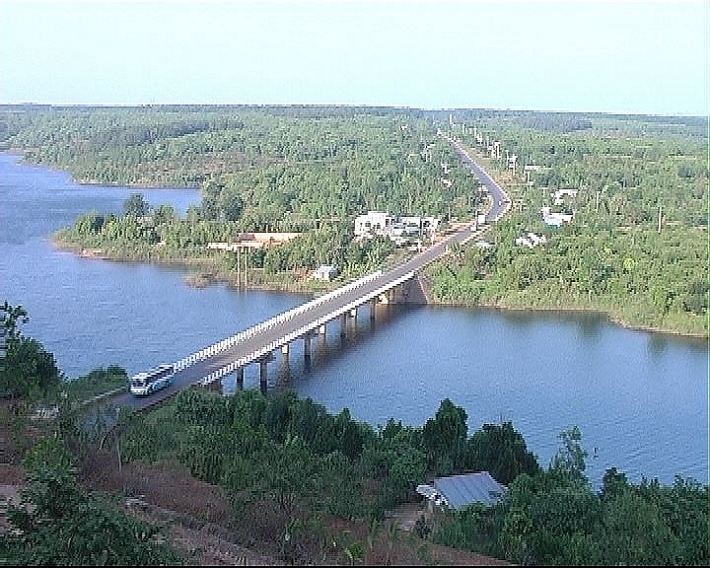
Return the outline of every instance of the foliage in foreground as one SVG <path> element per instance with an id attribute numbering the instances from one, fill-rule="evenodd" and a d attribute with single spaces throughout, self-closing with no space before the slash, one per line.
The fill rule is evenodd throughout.
<path id="1" fill-rule="evenodd" d="M 105 566 L 126 565 L 145 566 L 182 564 L 180 556 L 161 536 L 162 528 L 138 521 L 120 511 L 118 503 L 105 497 L 86 495 L 78 485 L 73 459 L 59 438 L 49 437 L 39 442 L 26 459 L 26 486 L 21 492 L 19 505 L 9 504 L 7 514 L 10 529 L 0 535 L 0 556 L 10 565 L 84 565 Z"/>
<path id="2" fill-rule="evenodd" d="M 346 409 L 334 417 L 310 399 L 300 400 L 290 390 L 264 398 L 258 391 L 243 391 L 226 398 L 199 391 L 185 391 L 171 404 L 134 422 L 122 440 L 125 460 L 163 461 L 175 455 L 197 478 L 220 485 L 231 493 L 237 516 L 247 515 L 250 526 L 244 526 L 242 536 L 273 530 L 275 554 L 281 554 L 284 536 L 296 548 L 327 515 L 379 523 L 387 509 L 415 499 L 413 487 L 432 476 L 487 470 L 510 487 L 503 502 L 490 510 L 474 507 L 458 512 L 449 511 L 436 516 L 433 526 L 425 522 L 416 532 L 439 543 L 523 564 L 599 565 L 624 563 L 697 565 L 707 562 L 708 488 L 694 480 L 678 478 L 673 487 L 664 487 L 654 480 L 634 485 L 613 468 L 607 471 L 601 491 L 595 491 L 584 474 L 587 454 L 581 446 L 581 434 L 575 426 L 561 434 L 561 446 L 547 469 L 541 468 L 510 423 L 485 425 L 469 437 L 465 410 L 444 399 L 435 415 L 422 428 L 408 427 L 392 420 L 378 429 L 353 421 Z M 278 513 L 267 526 L 255 527 L 258 511 L 270 503 Z"/>
<path id="3" fill-rule="evenodd" d="M 509 485 L 505 500 L 490 509 L 474 506 L 447 515 L 433 537 L 436 542 L 506 559 L 517 564 L 536 565 L 707 565 L 710 558 L 707 538 L 710 523 L 708 486 L 691 479 L 684 479 L 678 476 L 672 486 L 661 486 L 657 480 L 644 479 L 638 484 L 629 483 L 624 474 L 613 468 L 607 469 L 600 492 L 593 491 L 584 475 L 584 453 L 579 446 L 580 432 L 574 428 L 560 435 L 565 445 L 549 468 L 535 476 L 521 474 Z"/>
<path id="4" fill-rule="evenodd" d="M 607 470 L 601 490 L 595 493 L 584 473 L 587 454 L 581 446 L 581 434 L 575 426 L 561 434 L 562 445 L 547 469 L 541 467 L 511 423 L 485 424 L 469 437 L 466 411 L 445 398 L 434 415 L 421 427 L 405 426 L 393 419 L 378 428 L 352 420 L 347 408 L 333 416 L 321 405 L 287 390 L 266 396 L 255 390 L 240 391 L 226 398 L 211 392 L 191 389 L 179 393 L 171 402 L 145 415 L 99 407 L 90 412 L 73 396 L 63 398 L 56 421 L 50 421 L 38 444 L 29 438 L 13 445 L 24 452 L 28 483 L 20 504 L 7 511 L 11 529 L 0 537 L 2 556 L 18 564 L 133 564 L 179 563 L 180 557 L 162 541 L 160 527 L 144 525 L 125 516 L 112 496 L 84 495 L 77 482 L 74 464 L 98 449 L 115 449 L 120 461 L 178 462 L 199 480 L 223 487 L 231 497 L 237 531 L 244 545 L 266 538 L 270 553 L 288 562 L 311 562 L 313 549 L 333 561 L 366 557 L 365 543 L 327 532 L 325 518 L 364 522 L 372 527 L 370 539 L 376 539 L 387 510 L 415 499 L 414 486 L 432 477 L 485 469 L 509 488 L 502 502 L 488 510 L 477 506 L 436 515 L 433 524 L 422 517 L 414 532 L 421 538 L 522 564 L 606 565 L 611 564 L 659 564 L 702 565 L 708 562 L 708 486 L 678 477 L 670 488 L 653 480 L 634 485 L 613 468 Z M 98 369 L 77 381 L 97 385 L 125 379 L 122 369 Z M 16 326 L 8 325 L 15 345 L 24 339 Z M 7 307 L 4 313 L 26 318 L 24 309 Z M 344 543 L 333 551 L 331 542 Z M 48 385 L 45 396 L 57 390 Z"/>

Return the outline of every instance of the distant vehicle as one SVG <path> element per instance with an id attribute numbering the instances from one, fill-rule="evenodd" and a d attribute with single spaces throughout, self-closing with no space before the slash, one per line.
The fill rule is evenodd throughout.
<path id="1" fill-rule="evenodd" d="M 130 392 L 136 396 L 147 396 L 170 385 L 174 375 L 174 366 L 171 364 L 163 364 L 156 368 L 147 372 L 142 372 L 135 375 L 130 379 Z"/>

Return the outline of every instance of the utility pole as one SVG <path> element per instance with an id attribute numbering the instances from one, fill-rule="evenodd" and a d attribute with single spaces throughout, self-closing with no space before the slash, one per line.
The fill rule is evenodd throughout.
<path id="1" fill-rule="evenodd" d="M 241 258 L 240 250 L 241 252 L 241 247 L 237 247 L 237 288 L 239 289 L 241 286 L 240 276 L 241 276 L 240 272 L 241 268 Z"/>
<path id="2" fill-rule="evenodd" d="M 248 274 L 248 253 L 249 252 L 245 251 L 245 261 L 244 266 L 245 264 L 244 273 L 244 287 L 247 288 L 248 286 L 248 280 L 247 282 Z"/>
<path id="3" fill-rule="evenodd" d="M 662 228 L 662 207 L 663 206 L 659 205 L 658 222 L 658 233 L 661 234 Z"/>
<path id="4" fill-rule="evenodd" d="M 7 354 L 7 343 L 6 336 L 7 328 L 4 327 L 0 327 L 0 371 L 3 371 L 5 367 L 5 358 Z"/>

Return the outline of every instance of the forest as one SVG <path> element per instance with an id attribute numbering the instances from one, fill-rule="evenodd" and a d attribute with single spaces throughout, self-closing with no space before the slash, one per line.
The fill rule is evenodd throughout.
<path id="1" fill-rule="evenodd" d="M 190 266 L 200 277 L 241 283 L 236 254 L 206 249 L 209 242 L 229 242 L 248 232 L 298 232 L 302 235 L 284 245 L 246 252 L 251 286 L 312 290 L 307 275 L 321 264 L 337 264 L 342 276 L 332 286 L 390 265 L 408 253 L 387 239 L 354 240 L 354 217 L 374 209 L 401 215 L 431 215 L 440 219 L 444 230 L 453 222 L 473 219 L 488 207 L 487 194 L 438 130 L 457 138 L 510 195 L 514 205 L 507 217 L 485 231 L 484 246 L 464 246 L 428 268 L 431 302 L 519 309 L 594 310 L 628 326 L 706 337 L 708 333 L 708 118 L 476 109 L 427 110 L 404 108 L 328 106 L 201 106 L 69 107 L 21 105 L 0 107 L 0 149 L 21 152 L 27 161 L 67 170 L 81 183 L 126 185 L 137 189 L 121 215 L 91 210 L 54 236 L 58 244 L 76 250 L 96 250 L 106 258 L 178 263 Z M 168 204 L 150 210 L 139 189 L 147 186 L 200 187 L 202 201 L 181 219 Z M 545 224 L 541 208 L 573 216 L 573 221 L 558 227 Z M 530 248 L 515 243 L 528 232 L 545 237 L 545 246 Z M 566 195 L 561 201 L 554 196 L 562 189 Z"/>
<path id="2" fill-rule="evenodd" d="M 386 424 L 374 426 L 353 420 L 347 408 L 334 415 L 309 398 L 301 399 L 290 389 L 266 396 L 256 390 L 239 391 L 228 397 L 203 389 L 187 389 L 153 410 L 142 413 L 100 402 L 87 404 L 92 395 L 128 384 L 124 369 L 97 369 L 68 383 L 43 345 L 21 331 L 28 312 L 6 302 L 0 308 L 0 321 L 8 339 L 0 375 L 0 389 L 8 411 L 0 414 L 3 436 L 7 436 L 5 454 L 26 470 L 20 502 L 6 505 L 7 530 L 0 530 L 0 555 L 12 565 L 191 565 L 195 559 L 166 540 L 166 526 L 138 520 L 120 505 L 130 493 L 88 491 L 85 480 L 94 463 L 111 470 L 141 463 L 160 472 L 166 467 L 178 468 L 227 495 L 231 539 L 269 555 L 284 565 L 375 563 L 377 543 L 384 543 L 382 563 L 391 564 L 396 543 L 406 538 L 386 518 L 387 509 L 416 500 L 415 485 L 434 476 L 486 470 L 507 487 L 503 498 L 493 506 L 472 505 L 459 510 L 442 509 L 420 517 L 407 541 L 417 552 L 416 563 L 431 564 L 433 544 L 474 551 L 489 558 L 530 565 L 708 565 L 708 485 L 678 476 L 670 487 L 650 478 L 631 484 L 622 471 L 609 467 L 600 488 L 593 488 L 585 474 L 587 453 L 576 425 L 559 434 L 559 449 L 547 465 L 539 463 L 511 422 L 487 424 L 469 433 L 466 411 L 447 398 L 441 401 L 437 412 L 420 427 L 407 426 L 393 417 Z M 56 408 L 49 419 L 35 420 L 36 408 Z M 367 528 L 360 538 L 347 527 L 356 522 Z"/>

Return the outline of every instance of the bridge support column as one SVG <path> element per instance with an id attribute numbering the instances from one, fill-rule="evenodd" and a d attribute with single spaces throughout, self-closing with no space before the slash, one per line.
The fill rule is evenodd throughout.
<path id="1" fill-rule="evenodd" d="M 287 357 L 281 361 L 281 365 L 278 372 L 277 381 L 278 386 L 284 386 L 288 384 L 290 379 L 290 363 Z"/>
<path id="2" fill-rule="evenodd" d="M 236 371 L 236 382 L 237 390 L 243 390 L 244 378 L 244 369 L 243 367 L 239 367 Z"/>
<path id="3" fill-rule="evenodd" d="M 340 334 L 341 338 L 346 336 L 347 328 L 347 313 L 344 313 L 340 315 Z"/>
<path id="4" fill-rule="evenodd" d="M 221 379 L 216 379 L 207 385 L 207 389 L 215 392 L 222 393 L 222 388 Z"/>
<path id="5" fill-rule="evenodd" d="M 326 324 L 324 324 L 319 327 L 319 334 L 323 336 L 327 335 L 326 334 Z"/>
<path id="6" fill-rule="evenodd" d="M 281 347 L 282 356 L 282 360 L 288 362 L 290 348 L 288 342 Z"/>
<path id="7" fill-rule="evenodd" d="M 265 394 L 267 391 L 268 367 L 268 356 L 259 361 L 260 369 L 260 386 L 261 392 Z"/>
<path id="8" fill-rule="evenodd" d="M 304 341 L 304 357 L 306 361 L 310 360 L 311 355 L 310 350 L 310 346 L 311 332 L 306 332 L 303 337 Z"/>
<path id="9" fill-rule="evenodd" d="M 370 320 L 374 321 L 375 320 L 375 316 L 377 303 L 378 303 L 376 298 L 374 298 L 370 300 Z"/>

